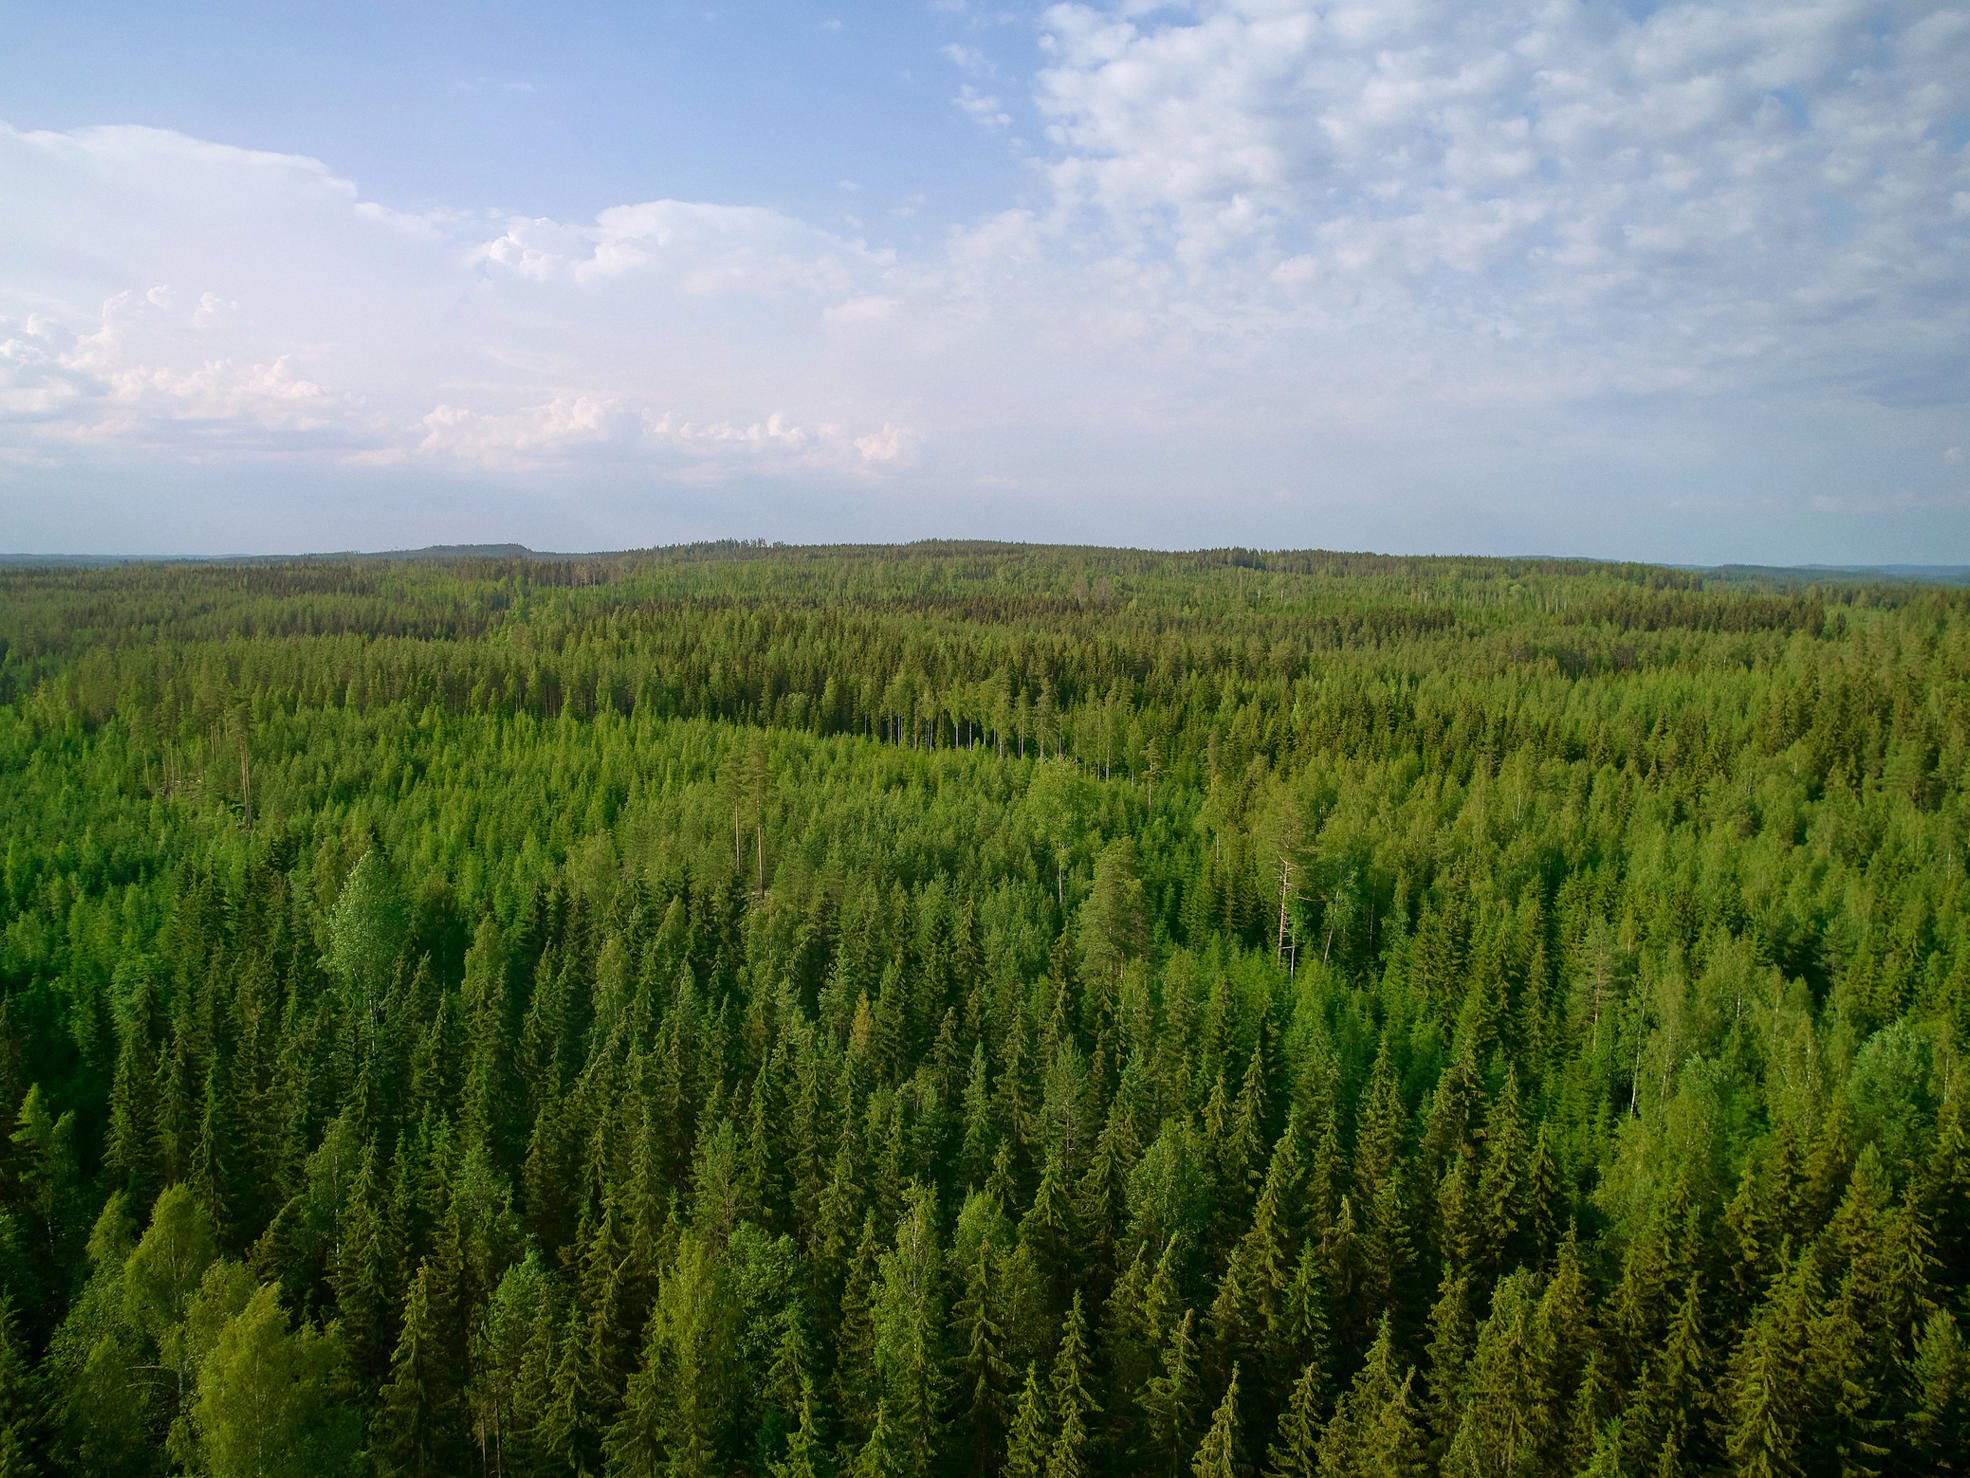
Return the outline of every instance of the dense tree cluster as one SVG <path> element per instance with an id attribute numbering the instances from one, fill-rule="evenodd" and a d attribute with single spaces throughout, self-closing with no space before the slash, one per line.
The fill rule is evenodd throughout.
<path id="1" fill-rule="evenodd" d="M 0 1473 L 815 1475 L 1879 1474 L 1970 1469 L 1970 912 L 1970 595 L 1920 587 L 1785 584 L 1636 567 L 1222 551 L 1191 556 L 967 545 L 806 551 L 736 544 L 579 560 L 339 561 L 0 573 Z"/>

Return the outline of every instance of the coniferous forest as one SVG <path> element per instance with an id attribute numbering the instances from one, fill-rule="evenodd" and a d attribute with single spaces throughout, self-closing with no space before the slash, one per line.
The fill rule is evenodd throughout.
<path id="1" fill-rule="evenodd" d="M 1612 1475 L 1952 1473 L 1970 1470 L 1970 591 L 1609 565 L 1222 551 L 1188 555 L 964 545 L 806 550 L 736 544 L 587 558 L 463 557 L 0 570 L 0 1473 L 504 1475 Z"/>

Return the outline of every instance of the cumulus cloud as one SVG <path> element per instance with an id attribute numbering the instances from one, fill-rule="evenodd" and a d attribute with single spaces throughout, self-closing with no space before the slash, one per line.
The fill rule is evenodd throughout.
<path id="1" fill-rule="evenodd" d="M 22 228 L 0 247 L 0 441 L 80 456 L 90 445 L 193 454 L 222 450 L 307 454 L 373 467 L 419 460 L 524 474 L 582 465 L 743 466 L 771 473 L 855 472 L 895 459 L 858 450 L 857 438 L 884 435 L 894 412 L 844 403 L 815 359 L 837 324 L 884 316 L 893 302 L 879 293 L 895 264 L 886 254 L 767 209 L 662 200 L 611 208 L 588 222 L 461 214 L 410 216 L 364 201 L 355 187 L 315 161 L 234 149 L 147 128 L 31 134 L 0 128 L 0 191 L 19 207 Z"/>
<path id="2" fill-rule="evenodd" d="M 171 286 L 159 283 L 140 294 L 126 291 L 112 296 L 80 331 L 52 313 L 37 312 L 14 324 L 0 317 L 0 423 L 72 443 L 113 441 L 155 449 L 268 449 L 296 439 L 311 445 L 348 439 L 354 407 L 297 372 L 287 354 L 258 362 L 219 351 L 206 332 L 219 309 L 206 293 L 191 311 L 180 310 Z"/>

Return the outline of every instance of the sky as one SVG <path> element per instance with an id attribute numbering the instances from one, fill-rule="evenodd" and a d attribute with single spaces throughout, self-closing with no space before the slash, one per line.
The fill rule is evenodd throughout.
<path id="1" fill-rule="evenodd" d="M 1633 0 L 1197 0 L 1193 3 L 445 4 L 445 0 L 58 5 L 0 0 L 0 552 L 261 553 L 517 540 L 544 549 L 612 549 L 724 536 L 807 542 L 972 537 L 1180 547 L 1247 545 L 1769 563 L 1970 563 L 1970 8 L 1961 1 L 1648 4 Z"/>

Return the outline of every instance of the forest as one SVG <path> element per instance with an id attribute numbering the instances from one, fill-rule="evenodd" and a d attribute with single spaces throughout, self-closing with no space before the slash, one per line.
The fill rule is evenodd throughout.
<path id="1" fill-rule="evenodd" d="M 1849 1475 L 1970 1472 L 1970 589 L 1633 565 L 1220 550 L 1185 554 L 978 544 L 813 548 L 723 543 L 581 558 L 447 557 L 0 568 L 0 1475 L 750 1475 L 777 1478 Z"/>

